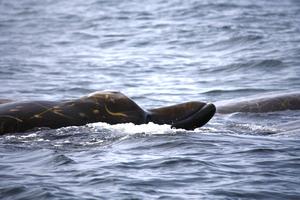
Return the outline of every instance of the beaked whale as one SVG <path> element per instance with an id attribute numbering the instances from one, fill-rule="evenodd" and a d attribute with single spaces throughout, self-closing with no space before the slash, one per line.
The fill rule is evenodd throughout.
<path id="1" fill-rule="evenodd" d="M 170 124 L 174 128 L 180 128 L 190 130 L 200 127 L 207 123 L 213 116 L 216 110 L 215 105 L 201 102 L 190 102 L 159 108 L 147 110 L 143 110 L 132 100 L 120 92 L 115 92 L 99 91 L 77 99 L 57 101 L 31 101 L 11 102 L 5 99 L 0 106 L 0 134 L 19 132 L 24 132 L 31 129 L 40 127 L 57 128 L 69 126 L 79 126 L 96 122 L 105 122 L 111 124 L 127 123 L 142 124 L 150 122 L 158 124 Z"/>
<path id="2" fill-rule="evenodd" d="M 78 99 L 57 101 L 25 101 L 17 102 L 6 99 L 0 100 L 0 134 L 19 132 L 24 132 L 31 129 L 40 127 L 57 128 L 69 126 L 79 126 L 95 122 L 105 122 L 110 124 L 127 123 L 142 124 L 150 122 L 158 124 L 169 124 L 173 128 L 180 128 L 190 130 L 203 126 L 213 117 L 216 112 L 220 114 L 225 114 L 237 112 L 270 112 L 288 110 L 300 110 L 300 93 L 294 93 L 269 95 L 261 97 L 243 99 L 239 101 L 235 100 L 227 102 L 217 102 L 216 106 L 211 103 L 206 103 L 198 101 L 193 101 L 175 105 L 146 110 L 142 109 L 132 100 L 123 94 L 119 92 L 98 91 L 82 97 Z"/>

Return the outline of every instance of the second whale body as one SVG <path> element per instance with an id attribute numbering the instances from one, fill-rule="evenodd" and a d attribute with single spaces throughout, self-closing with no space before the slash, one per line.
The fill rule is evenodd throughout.
<path id="1" fill-rule="evenodd" d="M 216 105 L 217 109 L 217 113 L 226 114 L 237 112 L 261 113 L 266 112 L 271 112 L 289 110 L 299 110 L 300 108 L 300 93 L 287 93 L 285 94 L 266 94 L 262 96 L 258 97 L 257 96 L 244 98 L 241 100 L 234 99 L 234 100 L 223 102 L 217 102 Z"/>

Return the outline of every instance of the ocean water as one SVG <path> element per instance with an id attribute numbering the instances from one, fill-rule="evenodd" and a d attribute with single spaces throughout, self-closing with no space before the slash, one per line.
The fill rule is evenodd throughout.
<path id="1" fill-rule="evenodd" d="M 294 0 L 252 1 L 248 0 L 234 1 L 219 0 L 213 1 L 188 0 L 184 1 L 174 0 L 75 0 L 71 1 L 37 0 L 1 0 L 0 5 L 0 98 L 19 100 L 32 99 L 52 100 L 76 98 L 98 90 L 118 90 L 129 96 L 145 109 L 194 100 L 216 102 L 249 97 L 300 91 L 300 1 Z M 66 127 L 55 130 L 42 129 L 20 134 L 5 135 L 0 137 L 0 199 L 14 200 L 55 199 L 64 200 L 89 199 L 300 199 L 300 110 L 268 113 L 235 113 L 227 115 L 217 115 L 205 126 L 194 131 L 176 130 L 167 125 L 148 124 L 139 126 L 131 124 L 110 125 L 103 123 L 95 123 L 80 127 Z"/>

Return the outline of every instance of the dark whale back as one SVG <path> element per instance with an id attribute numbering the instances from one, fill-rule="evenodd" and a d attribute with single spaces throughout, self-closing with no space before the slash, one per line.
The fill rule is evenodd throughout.
<path id="1" fill-rule="evenodd" d="M 233 101 L 225 103 L 217 103 L 217 112 L 220 113 L 224 114 L 238 112 L 251 112 L 253 113 L 270 112 L 288 110 L 299 110 L 300 108 L 300 93 L 289 93 L 291 94 L 271 95 L 267 96 L 258 98 L 249 98 L 249 99 L 236 102 Z"/>
<path id="2" fill-rule="evenodd" d="M 22 132 L 38 127 L 58 128 L 68 126 L 77 126 L 84 125 L 88 123 L 99 122 L 106 122 L 112 124 L 123 123 L 127 123 L 131 122 L 137 124 L 145 123 L 146 112 L 142 109 L 130 99 L 121 93 L 115 92 L 96 92 L 78 99 L 65 101 L 29 101 L 5 103 L 0 105 L 0 134 L 11 132 Z"/>

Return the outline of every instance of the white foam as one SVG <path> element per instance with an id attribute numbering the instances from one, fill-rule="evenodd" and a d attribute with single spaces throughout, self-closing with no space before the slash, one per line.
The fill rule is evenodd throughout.
<path id="1" fill-rule="evenodd" d="M 128 134 L 135 134 L 139 133 L 152 134 L 167 134 L 174 133 L 178 131 L 180 131 L 180 129 L 171 129 L 171 126 L 169 125 L 161 125 L 155 124 L 151 122 L 147 124 L 136 125 L 132 123 L 127 123 L 112 125 L 106 123 L 100 122 L 96 123 L 88 124 L 89 127 L 96 128 L 100 128 L 112 130 Z"/>
<path id="2" fill-rule="evenodd" d="M 27 135 L 22 135 L 21 138 L 33 138 L 37 137 L 37 134 L 36 133 L 32 133 Z"/>

